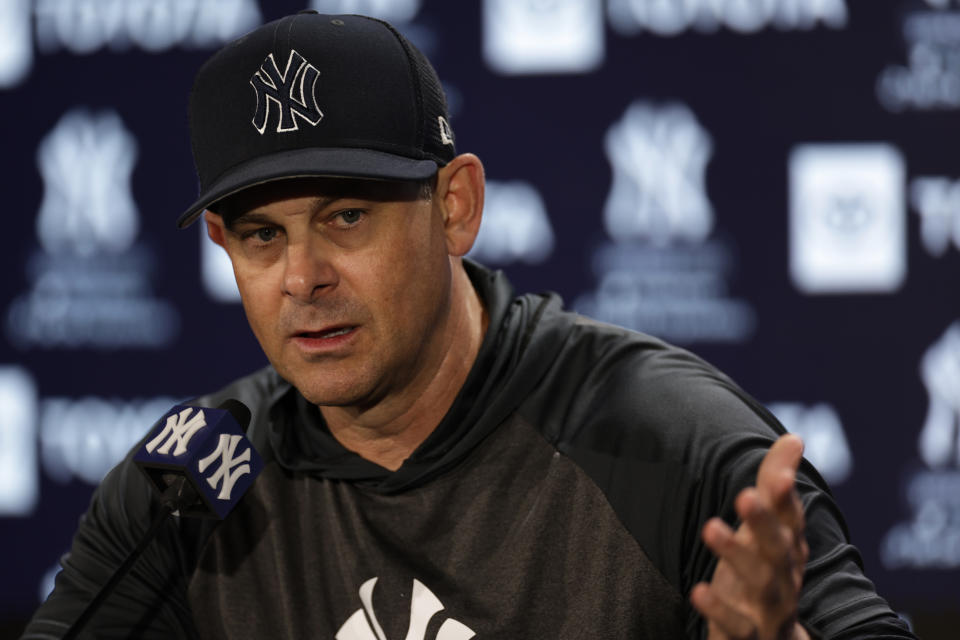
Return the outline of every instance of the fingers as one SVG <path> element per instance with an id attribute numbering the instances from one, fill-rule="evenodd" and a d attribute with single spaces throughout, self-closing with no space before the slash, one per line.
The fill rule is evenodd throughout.
<path id="1" fill-rule="evenodd" d="M 703 528 L 703 539 L 716 556 L 735 573 L 743 595 L 762 609 L 779 614 L 784 613 L 794 605 L 799 587 L 798 579 L 802 579 L 802 565 L 789 530 L 776 524 L 768 531 L 767 523 L 749 532 L 742 528 L 735 534 L 721 519 L 712 519 Z"/>
<path id="2" fill-rule="evenodd" d="M 710 622 L 710 639 L 737 638 L 781 638 L 783 630 L 793 627 L 796 620 L 799 593 L 802 586 L 803 561 L 798 559 L 789 529 L 778 525 L 781 535 L 780 540 L 761 542 L 766 533 L 755 533 L 746 522 L 735 532 L 719 519 L 713 519 L 705 525 L 703 532 L 704 541 L 720 559 L 710 585 L 701 584 L 691 592 L 691 603 Z M 775 518 L 768 510 L 765 517 L 775 523 Z M 765 526 L 757 526 L 755 530 L 762 532 Z"/>
<path id="3" fill-rule="evenodd" d="M 702 530 L 704 542 L 720 560 L 709 585 L 699 584 L 691 593 L 691 603 L 710 623 L 710 638 L 786 638 L 786 632 L 796 628 L 797 604 L 809 551 L 805 540 L 803 507 L 795 487 L 796 473 L 802 457 L 803 443 L 796 435 L 785 435 L 776 441 L 764 457 L 757 475 L 757 486 L 742 490 L 733 504 L 742 524 L 735 531 L 718 518 L 711 519 Z"/>
<path id="4" fill-rule="evenodd" d="M 756 489 L 749 488 L 743 490 L 736 499 L 735 508 L 742 521 L 750 530 L 753 540 L 762 559 L 778 565 L 782 564 L 794 546 L 794 538 L 797 534 L 793 525 L 797 517 L 802 518 L 802 509 L 798 516 L 792 514 L 788 521 L 783 521 L 779 513 L 763 500 L 762 494 Z"/>
<path id="5" fill-rule="evenodd" d="M 691 592 L 691 603 L 710 624 L 709 638 L 720 640 L 727 638 L 736 639 L 749 639 L 756 638 L 756 627 L 749 617 L 738 610 L 728 602 L 713 588 L 705 583 L 698 583 Z"/>
<path id="6" fill-rule="evenodd" d="M 787 434 L 778 439 L 769 450 L 761 463 L 758 473 L 756 490 L 761 504 L 768 505 L 776 514 L 779 520 L 797 534 L 804 530 L 803 508 L 795 489 L 796 472 L 802 459 L 803 447 L 802 441 L 797 435 Z M 738 513 L 742 518 L 743 515 L 738 508 Z"/>
<path id="7" fill-rule="evenodd" d="M 757 480 L 757 487 L 773 504 L 780 501 L 793 489 L 795 475 L 802 457 L 803 449 L 803 442 L 799 437 L 793 434 L 787 434 L 780 437 L 771 447 L 765 456 L 759 468 Z"/>

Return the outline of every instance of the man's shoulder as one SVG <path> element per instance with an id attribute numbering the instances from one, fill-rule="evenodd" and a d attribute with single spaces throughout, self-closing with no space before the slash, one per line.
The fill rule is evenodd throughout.
<path id="1" fill-rule="evenodd" d="M 558 380 L 574 381 L 584 394 L 602 397 L 608 402 L 621 397 L 636 398 L 638 394 L 665 397 L 677 394 L 689 395 L 692 389 L 706 389 L 710 388 L 739 389 L 731 379 L 717 368 L 692 352 L 645 333 L 602 322 L 574 312 L 562 311 L 571 329 L 558 346 L 558 356 L 553 366 Z"/>
<path id="2" fill-rule="evenodd" d="M 555 341 L 558 354 L 545 377 L 521 408 L 521 417 L 596 485 L 644 552 L 679 593 L 688 593 L 696 581 L 709 576 L 711 556 L 699 540 L 700 525 L 710 516 L 736 517 L 728 507 L 732 495 L 747 483 L 768 446 L 782 430 L 774 418 L 725 374 L 693 353 L 652 336 L 563 311 L 569 330 L 562 341 Z"/>
<path id="3" fill-rule="evenodd" d="M 724 373 L 692 352 L 647 334 L 600 322 L 586 316 L 561 311 L 573 325 L 559 348 L 559 354 L 538 389 L 537 414 L 551 416 L 557 441 L 601 438 L 634 443 L 642 449 L 687 449 L 691 440 L 708 441 L 752 432 L 772 441 L 783 429 L 767 410 Z M 562 416 L 553 409 L 559 404 L 563 406 Z"/>

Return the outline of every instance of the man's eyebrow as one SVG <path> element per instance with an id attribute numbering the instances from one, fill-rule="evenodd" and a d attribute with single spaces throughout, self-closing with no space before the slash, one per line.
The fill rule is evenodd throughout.
<path id="1" fill-rule="evenodd" d="M 276 224 L 276 220 L 270 215 L 255 209 L 233 216 L 224 216 L 224 222 L 227 229 L 232 231 L 236 226 L 243 225 L 257 224 L 270 225 Z M 344 196 L 335 195 L 337 196 L 321 196 L 314 199 L 311 203 L 309 207 L 310 214 L 312 215 L 324 209 L 334 202 L 343 198 Z"/>
<path id="2" fill-rule="evenodd" d="M 233 230 L 235 227 L 246 224 L 267 224 L 272 222 L 266 214 L 255 212 L 248 212 L 234 216 L 225 216 L 224 223 L 228 230 Z"/>

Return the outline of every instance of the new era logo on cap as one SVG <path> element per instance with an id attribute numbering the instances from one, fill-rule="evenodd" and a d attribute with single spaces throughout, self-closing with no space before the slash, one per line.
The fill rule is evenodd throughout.
<path id="1" fill-rule="evenodd" d="M 447 120 L 442 116 L 438 116 L 438 120 L 441 143 L 445 145 L 454 145 L 453 132 Z"/>
<path id="2" fill-rule="evenodd" d="M 270 117 L 272 103 L 276 106 L 279 112 L 276 129 L 278 133 L 294 131 L 298 130 L 297 116 L 315 127 L 324 116 L 316 103 L 315 92 L 315 85 L 320 74 L 316 67 L 309 63 L 296 50 L 291 50 L 284 71 L 281 73 L 271 52 L 249 81 L 256 93 L 256 108 L 252 124 L 261 135 L 266 131 Z"/>

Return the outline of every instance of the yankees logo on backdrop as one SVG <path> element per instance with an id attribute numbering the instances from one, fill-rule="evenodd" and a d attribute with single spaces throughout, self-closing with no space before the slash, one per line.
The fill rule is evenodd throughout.
<path id="1" fill-rule="evenodd" d="M 273 54 L 270 53 L 249 81 L 256 93 L 256 105 L 254 117 L 252 121 L 254 127 L 262 135 L 266 131 L 270 117 L 272 103 L 279 111 L 276 132 L 281 133 L 299 130 L 297 117 L 313 126 L 319 123 L 323 115 L 316 102 L 314 90 L 319 74 L 318 69 L 308 62 L 296 50 L 291 50 L 284 71 L 280 71 Z"/>

